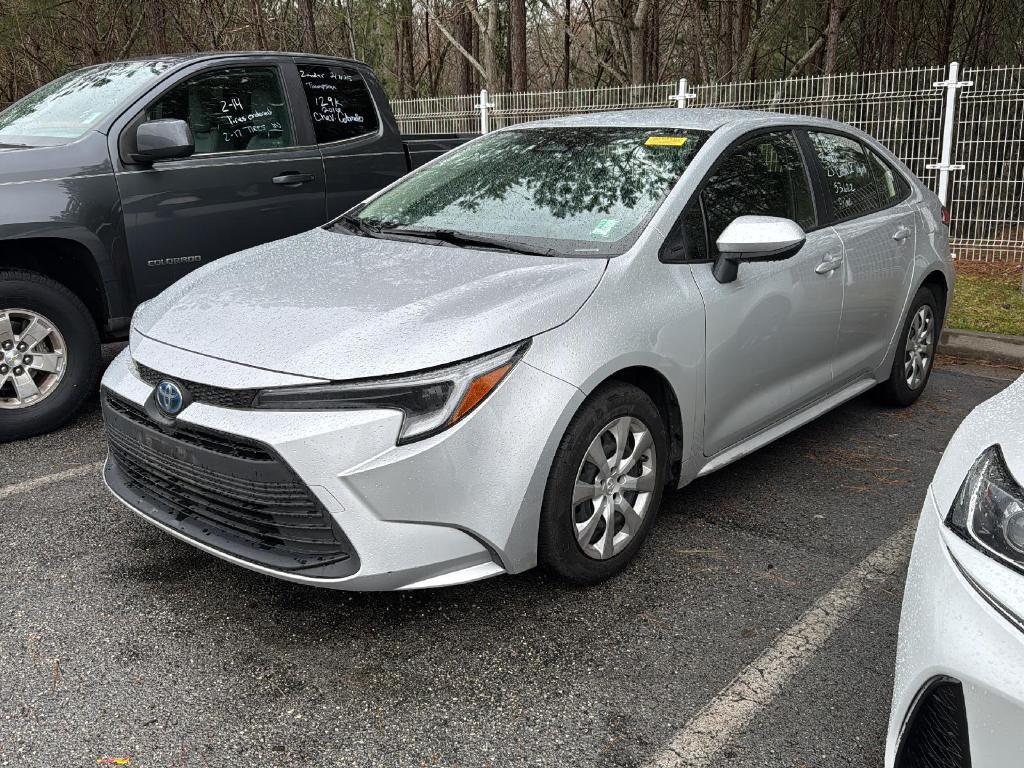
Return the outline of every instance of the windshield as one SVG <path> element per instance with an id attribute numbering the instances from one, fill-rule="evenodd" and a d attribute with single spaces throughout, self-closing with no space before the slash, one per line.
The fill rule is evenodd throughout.
<path id="1" fill-rule="evenodd" d="M 0 113 L 0 144 L 31 145 L 45 145 L 65 143 L 82 136 L 134 91 L 154 80 L 177 62 L 169 60 L 156 61 L 123 62 L 102 65 L 72 72 L 55 80 L 30 94 Z"/>
<path id="2" fill-rule="evenodd" d="M 707 132 L 638 128 L 554 127 L 501 131 L 455 150 L 359 209 L 357 219 L 386 237 L 389 228 L 420 231 L 438 230 L 532 244 L 563 255 L 615 255 L 629 248 L 706 138 Z"/>

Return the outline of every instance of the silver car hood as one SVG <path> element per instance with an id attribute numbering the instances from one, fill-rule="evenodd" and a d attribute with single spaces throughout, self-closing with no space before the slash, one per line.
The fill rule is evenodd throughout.
<path id="1" fill-rule="evenodd" d="M 564 323 L 581 307 L 599 283 L 607 263 L 604 259 L 544 257 L 366 238 L 319 229 L 243 251 L 196 270 L 141 307 L 133 321 L 134 330 L 149 338 L 197 353 L 270 370 L 332 380 L 372 377 L 430 368 L 480 354 L 540 333 Z"/>

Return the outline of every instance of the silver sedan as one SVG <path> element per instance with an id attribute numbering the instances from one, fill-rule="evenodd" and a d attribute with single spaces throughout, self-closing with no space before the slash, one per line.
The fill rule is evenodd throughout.
<path id="1" fill-rule="evenodd" d="M 321 229 L 231 255 L 196 271 L 139 309 L 132 323 L 131 344 L 105 374 L 103 404 L 111 450 L 104 474 L 112 492 L 146 520 L 208 552 L 254 570 L 303 583 L 346 589 L 439 587 L 543 565 L 573 583 L 593 583 L 616 573 L 635 557 L 655 520 L 663 490 L 715 471 L 871 388 L 892 405 L 909 406 L 926 386 L 953 283 L 945 212 L 934 195 L 882 146 L 849 126 L 810 118 L 749 112 L 673 109 L 587 115 L 508 128 L 477 139 L 411 174 Z"/>

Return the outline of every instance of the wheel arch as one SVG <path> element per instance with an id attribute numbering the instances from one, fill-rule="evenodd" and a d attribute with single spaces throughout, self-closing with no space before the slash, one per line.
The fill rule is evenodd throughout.
<path id="1" fill-rule="evenodd" d="M 0 241 L 0 269 L 19 269 L 43 275 L 61 284 L 82 300 L 96 323 L 98 329 L 102 329 L 111 315 L 103 278 L 93 253 L 85 244 L 71 238 L 56 236 L 44 236 L 4 239 Z"/>
<path id="2" fill-rule="evenodd" d="M 673 483 L 677 482 L 680 474 L 683 451 L 684 430 L 680 403 L 674 389 L 666 376 L 660 371 L 648 365 L 633 365 L 621 368 L 606 376 L 589 389 L 587 396 L 603 384 L 615 381 L 633 385 L 645 392 L 654 402 L 662 416 L 669 433 L 670 450 L 669 455 L 669 480 Z"/>
<path id="3" fill-rule="evenodd" d="M 938 269 L 934 269 L 928 273 L 922 281 L 920 287 L 929 289 L 935 297 L 940 309 L 940 330 L 948 309 L 947 302 L 950 292 L 950 286 L 944 273 Z"/>

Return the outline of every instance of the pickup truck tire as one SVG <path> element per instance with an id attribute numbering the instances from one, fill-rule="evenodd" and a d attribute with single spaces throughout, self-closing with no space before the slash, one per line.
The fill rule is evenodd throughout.
<path id="1" fill-rule="evenodd" d="M 81 300 L 63 285 L 38 273 L 20 270 L 0 270 L 0 442 L 24 438 L 48 432 L 67 422 L 96 391 L 101 361 L 99 336 L 93 317 Z M 20 338 L 34 322 L 36 328 L 24 341 Z M 15 387 L 15 373 L 21 386 L 20 394 Z"/>

